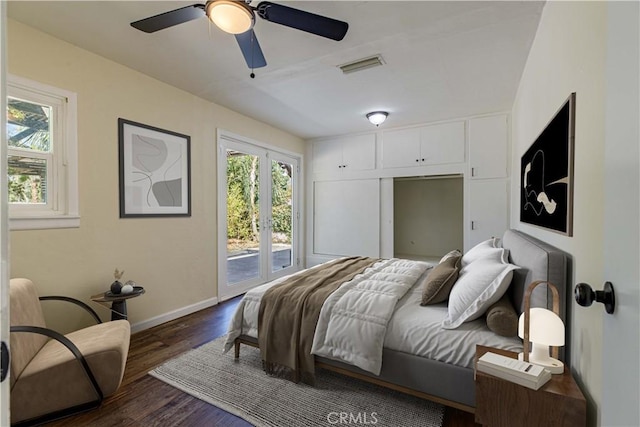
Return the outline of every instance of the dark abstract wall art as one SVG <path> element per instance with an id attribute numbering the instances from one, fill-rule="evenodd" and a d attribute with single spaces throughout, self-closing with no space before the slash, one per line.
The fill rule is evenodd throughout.
<path id="1" fill-rule="evenodd" d="M 572 93 L 556 114 L 528 150 L 524 154 L 521 159 L 521 181 L 520 218 L 522 222 L 545 228 L 569 236 L 573 236 L 573 177 L 576 93 Z"/>
<path id="2" fill-rule="evenodd" d="M 119 118 L 118 122 L 119 140 L 120 206 L 120 217 L 191 216 L 190 198 L 190 137 L 177 133 Z"/>

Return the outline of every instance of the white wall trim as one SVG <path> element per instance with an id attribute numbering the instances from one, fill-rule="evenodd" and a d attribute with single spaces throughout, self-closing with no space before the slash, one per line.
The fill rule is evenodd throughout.
<path id="1" fill-rule="evenodd" d="M 214 297 L 209 299 L 187 306 L 171 311 L 131 325 L 131 333 L 139 332 L 179 318 L 216 305 L 218 304 L 218 297 Z"/>

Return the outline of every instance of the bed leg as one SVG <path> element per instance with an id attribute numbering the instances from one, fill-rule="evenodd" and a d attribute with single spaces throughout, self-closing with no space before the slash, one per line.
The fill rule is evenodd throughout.
<path id="1" fill-rule="evenodd" d="M 240 341 L 236 340 L 234 344 L 234 359 L 239 359 L 240 353 Z"/>

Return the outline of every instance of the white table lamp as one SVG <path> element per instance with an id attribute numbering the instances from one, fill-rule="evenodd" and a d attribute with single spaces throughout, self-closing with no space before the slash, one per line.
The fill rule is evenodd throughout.
<path id="1" fill-rule="evenodd" d="M 559 316 L 559 295 L 556 287 L 548 282 L 540 281 L 530 284 L 525 294 L 525 308 L 519 319 L 518 334 L 524 341 L 524 351 L 519 354 L 519 359 L 542 366 L 553 374 L 563 374 L 565 365 L 558 359 L 558 347 L 565 344 L 565 327 Z M 544 308 L 530 307 L 530 297 L 533 290 L 536 286 L 544 283 L 552 290 L 553 298 L 553 312 Z M 549 347 L 553 347 L 553 358 L 549 353 Z M 529 341 L 533 346 L 529 353 Z"/>

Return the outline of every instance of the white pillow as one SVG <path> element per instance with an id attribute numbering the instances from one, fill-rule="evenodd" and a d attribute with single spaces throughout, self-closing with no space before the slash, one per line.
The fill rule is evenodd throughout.
<path id="1" fill-rule="evenodd" d="M 498 262 L 501 258 L 504 250 L 499 245 L 499 238 L 491 238 L 476 245 L 463 255 L 461 262 L 461 266 L 464 267 L 472 262 L 483 258 L 490 257 Z"/>
<path id="2" fill-rule="evenodd" d="M 462 271 L 449 296 L 448 313 L 441 325 L 444 329 L 455 329 L 465 322 L 474 320 L 483 315 L 488 308 L 503 296 L 510 284 L 513 276 L 513 270 L 520 268 L 508 263 L 506 250 L 502 250 L 502 259 L 496 260 L 491 257 L 481 258 L 467 265 Z"/>

